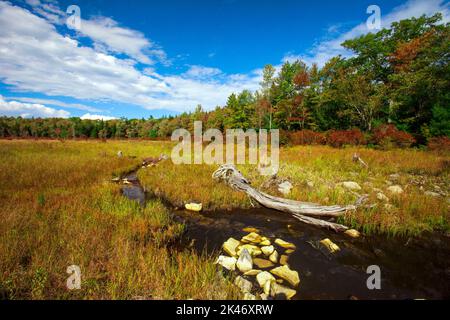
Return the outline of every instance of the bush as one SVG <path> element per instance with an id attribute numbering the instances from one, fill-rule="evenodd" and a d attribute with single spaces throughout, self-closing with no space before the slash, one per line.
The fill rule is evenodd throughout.
<path id="1" fill-rule="evenodd" d="M 328 144 L 334 147 L 341 147 L 345 145 L 362 145 L 366 143 L 363 133 L 359 129 L 355 128 L 350 130 L 333 130 L 328 132 L 327 139 Z"/>
<path id="2" fill-rule="evenodd" d="M 306 145 L 321 144 L 325 144 L 326 142 L 326 138 L 324 134 L 310 130 L 299 130 L 301 131 L 292 132 L 289 134 L 289 138 L 290 142 L 294 145 Z"/>
<path id="3" fill-rule="evenodd" d="M 409 147 L 416 142 L 415 138 L 410 134 L 406 132 L 397 129 L 394 125 L 390 124 L 386 124 L 380 126 L 374 130 L 373 139 L 374 143 L 384 148 L 389 148 L 394 147 L 405 148 Z"/>
<path id="4" fill-rule="evenodd" d="M 445 152 L 450 152 L 450 138 L 446 136 L 442 136 L 438 137 L 434 137 L 428 140 L 428 149 L 432 151 L 437 151 L 447 153 Z"/>

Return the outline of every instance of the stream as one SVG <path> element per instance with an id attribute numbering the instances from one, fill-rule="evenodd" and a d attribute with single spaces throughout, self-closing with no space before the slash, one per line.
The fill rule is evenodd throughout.
<path id="1" fill-rule="evenodd" d="M 259 229 L 259 234 L 273 239 L 278 238 L 294 243 L 297 248 L 289 257 L 289 265 L 292 270 L 298 271 L 301 282 L 294 299 L 450 299 L 450 237 L 435 233 L 429 233 L 419 237 L 390 237 L 377 235 L 365 236 L 356 239 L 330 231 L 304 224 L 284 213 L 264 208 L 240 209 L 225 211 L 212 211 L 192 212 L 185 210 L 177 210 L 166 203 L 175 220 L 186 224 L 186 230 L 180 241 L 180 247 L 192 247 L 200 253 L 219 255 L 223 242 L 232 237 L 239 239 L 248 233 L 241 230 L 246 227 L 253 227 Z M 131 183 L 122 187 L 123 195 L 144 205 L 147 199 L 155 196 L 145 193 L 136 176 L 136 172 L 132 172 L 125 176 Z M 381 289 L 368 290 L 366 282 L 371 273 L 365 273 L 369 265 L 379 265 L 381 272 Z M 329 254 L 326 250 L 318 248 L 315 244 L 323 238 L 329 238 L 342 249 L 334 254 Z"/>

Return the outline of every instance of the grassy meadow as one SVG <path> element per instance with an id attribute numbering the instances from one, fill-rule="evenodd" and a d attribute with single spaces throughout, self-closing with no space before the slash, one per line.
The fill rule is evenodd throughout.
<path id="1" fill-rule="evenodd" d="M 183 231 L 183 226 L 171 220 L 166 209 L 159 200 L 153 200 L 144 208 L 122 196 L 119 185 L 111 183 L 111 179 L 138 166 L 143 158 L 164 153 L 170 155 L 172 144 L 168 142 L 130 141 L 58 141 L 2 140 L 0 144 L 0 209 L 0 294 L 10 299 L 202 299 L 237 298 L 238 292 L 225 277 L 219 275 L 211 257 L 197 254 L 188 249 L 180 249 L 173 245 Z M 449 231 L 449 170 L 450 156 L 415 150 L 380 151 L 366 148 L 352 148 L 336 149 L 323 146 L 297 147 L 282 148 L 280 158 L 281 167 L 279 177 L 289 179 L 294 186 L 290 198 L 327 204 L 349 204 L 355 201 L 358 195 L 345 189 L 338 184 L 344 181 L 356 181 L 363 189 L 357 192 L 370 194 L 368 203 L 377 205 L 370 209 L 362 209 L 342 217 L 340 221 L 366 233 L 419 234 L 425 231 Z M 178 206 L 190 201 L 201 201 L 207 210 L 250 207 L 251 203 L 246 196 L 212 180 L 211 174 L 218 166 L 202 165 L 175 165 L 169 160 L 139 171 L 139 178 L 144 186 Z M 82 274 L 82 289 L 72 291 L 66 290 L 67 268 L 71 264 L 80 265 Z M 238 167 L 258 189 L 268 179 L 259 175 L 255 167 L 244 165 Z M 399 195 L 392 195 L 386 189 L 391 184 L 400 185 L 405 191 Z M 365 168 L 351 160 L 356 151 L 370 167 Z M 383 192 L 390 201 L 376 199 L 377 192 Z M 425 195 L 426 190 L 442 194 L 438 196 Z M 261 188 L 276 195 L 276 188 Z M 123 151 L 124 157 L 116 157 L 119 150 Z"/>

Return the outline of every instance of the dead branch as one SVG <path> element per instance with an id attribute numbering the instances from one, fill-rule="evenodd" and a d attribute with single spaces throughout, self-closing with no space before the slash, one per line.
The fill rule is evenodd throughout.
<path id="1" fill-rule="evenodd" d="M 322 206 L 318 204 L 286 199 L 269 195 L 253 188 L 245 177 L 231 164 L 226 164 L 220 166 L 212 175 L 213 179 L 225 182 L 234 189 L 240 191 L 245 192 L 249 197 L 265 207 L 292 214 L 297 219 L 305 223 L 327 228 L 331 229 L 337 232 L 345 231 L 349 228 L 343 225 L 318 219 L 317 217 L 335 217 L 343 215 L 350 210 L 354 210 L 365 200 L 365 196 L 361 197 L 354 205 L 342 206 L 335 205 L 333 206 Z"/>

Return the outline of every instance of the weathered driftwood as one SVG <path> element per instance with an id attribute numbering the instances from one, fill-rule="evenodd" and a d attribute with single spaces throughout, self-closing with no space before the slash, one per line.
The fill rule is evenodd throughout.
<path id="1" fill-rule="evenodd" d="M 263 206 L 272 209 L 285 212 L 292 214 L 295 218 L 305 223 L 327 228 L 340 232 L 347 230 L 346 226 L 332 222 L 319 219 L 317 217 L 336 217 L 342 215 L 349 210 L 355 210 L 357 206 L 361 204 L 365 197 L 361 197 L 354 205 L 342 206 L 335 205 L 333 206 L 323 206 L 313 203 L 297 201 L 273 196 L 255 189 L 250 184 L 246 178 L 231 164 L 221 165 L 212 175 L 214 179 L 226 182 L 229 185 L 236 190 L 245 192 L 251 199 L 253 199 Z"/>

